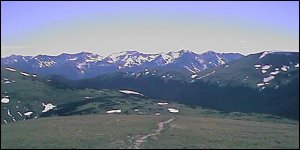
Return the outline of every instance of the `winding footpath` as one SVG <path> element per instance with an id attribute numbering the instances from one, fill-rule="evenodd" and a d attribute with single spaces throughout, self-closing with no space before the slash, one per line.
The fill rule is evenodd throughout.
<path id="1" fill-rule="evenodd" d="M 173 121 L 176 118 L 171 118 L 171 119 L 161 122 L 160 122 L 157 124 L 158 128 L 156 130 L 155 129 L 153 133 L 150 133 L 146 135 L 142 136 L 136 136 L 139 137 L 135 139 L 133 143 L 134 147 L 134 149 L 139 149 L 143 148 L 141 146 L 142 143 L 146 142 L 146 141 L 149 137 L 158 135 L 159 134 L 165 129 L 166 129 L 165 126 L 166 125 Z"/>

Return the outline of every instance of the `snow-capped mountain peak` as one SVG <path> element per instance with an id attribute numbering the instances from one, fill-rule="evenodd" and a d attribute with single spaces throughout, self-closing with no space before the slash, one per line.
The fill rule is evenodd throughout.
<path id="1" fill-rule="evenodd" d="M 240 58 L 243 55 L 237 54 L 222 54 L 211 51 L 201 54 L 197 54 L 189 50 L 182 50 L 174 52 L 164 52 L 156 54 L 146 54 L 133 50 L 129 51 L 123 51 L 118 53 L 114 53 L 106 57 L 100 55 L 87 52 L 82 52 L 75 54 L 70 54 L 64 53 L 57 56 L 38 55 L 33 57 L 28 56 L 14 55 L 7 57 L 1 59 L 1 63 L 8 67 L 10 66 L 33 72 L 37 74 L 53 74 L 62 75 L 68 78 L 76 79 L 92 77 L 105 73 L 119 70 L 126 71 L 137 71 L 142 70 L 145 68 L 155 68 L 160 67 L 168 69 L 182 70 L 194 73 L 226 63 L 226 62 Z"/>
<path id="2" fill-rule="evenodd" d="M 171 63 L 173 60 L 172 56 L 168 55 L 171 53 L 166 53 L 162 52 L 164 53 L 160 53 L 160 55 L 162 59 L 165 63 L 161 65 L 165 65 Z"/>

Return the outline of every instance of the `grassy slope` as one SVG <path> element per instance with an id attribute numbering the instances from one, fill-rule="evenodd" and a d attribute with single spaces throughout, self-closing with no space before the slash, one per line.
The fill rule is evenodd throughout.
<path id="1" fill-rule="evenodd" d="M 62 116 L 69 115 L 81 115 L 95 113 L 105 114 L 106 110 L 113 109 L 122 109 L 122 113 L 129 114 L 155 114 L 157 111 L 163 115 L 169 114 L 166 108 L 171 107 L 180 110 L 180 114 L 189 116 L 212 117 L 216 117 L 238 119 L 243 119 L 261 121 L 292 122 L 294 121 L 270 115 L 237 113 L 224 113 L 224 112 L 197 107 L 192 108 L 185 105 L 181 105 L 173 102 L 169 102 L 170 104 L 166 106 L 159 106 L 155 103 L 162 100 L 150 99 L 146 97 L 134 96 L 128 96 L 117 91 L 101 89 L 101 90 L 84 89 L 80 90 L 76 89 L 70 89 L 56 86 L 52 86 L 46 81 L 39 78 L 21 76 L 20 71 L 12 72 L 2 69 L 1 74 L 2 78 L 6 78 L 17 81 L 15 83 L 7 84 L 1 84 L 1 95 L 10 95 L 10 102 L 7 104 L 1 104 L 1 120 L 2 124 L 4 119 L 10 123 L 13 119 L 7 115 L 7 109 L 9 109 L 12 115 L 18 120 L 22 120 L 25 118 L 18 115 L 18 111 L 22 113 L 29 111 L 33 111 L 35 113 L 31 116 L 41 116 L 43 108 L 41 103 L 50 102 L 58 107 L 51 115 L 58 115 Z M 93 99 L 86 99 L 85 96 L 93 97 Z M 132 111 L 137 108 L 141 111 L 137 112 Z M 19 105 L 19 109 L 15 107 Z M 7 94 L 3 93 L 7 91 Z M 20 103 L 16 102 L 20 100 Z"/>
<path id="2" fill-rule="evenodd" d="M 145 135 L 151 133 L 157 128 L 156 124 L 172 117 L 170 116 L 138 115 L 84 115 L 80 116 L 55 117 L 47 118 L 42 118 L 35 120 L 28 120 L 11 124 L 1 125 L 1 148 L 133 148 L 133 138 L 139 135 Z M 247 121 L 216 118 L 212 118 L 192 117 L 177 115 L 174 121 L 169 124 L 163 132 L 146 140 L 142 145 L 142 148 L 299 148 L 299 124 L 286 124 L 265 122 Z"/>
<path id="3" fill-rule="evenodd" d="M 22 117 L 16 112 L 20 112 L 22 114 L 29 111 L 33 111 L 35 113 L 30 117 L 38 116 L 41 114 L 43 109 L 42 103 L 51 103 L 56 106 L 71 102 L 80 101 L 86 100 L 86 96 L 98 98 L 114 96 L 123 96 L 119 92 L 107 90 L 103 90 L 100 92 L 97 90 L 85 89 L 81 90 L 75 89 L 69 89 L 62 87 L 53 86 L 49 85 L 48 81 L 39 78 L 23 76 L 19 73 L 21 71 L 11 72 L 5 69 L 1 68 L 1 76 L 2 80 L 1 85 L 1 97 L 8 95 L 10 100 L 9 104 L 1 104 L 1 124 L 4 118 L 7 122 L 12 122 L 12 117 L 7 115 L 8 108 L 17 121 L 25 118 L 23 115 Z M 10 81 L 15 80 L 16 83 L 4 84 L 3 78 L 9 79 Z"/>
<path id="4" fill-rule="evenodd" d="M 257 88 L 257 83 L 263 82 L 263 78 L 269 76 L 269 73 L 275 71 L 275 67 L 280 69 L 280 73 L 276 75 L 274 80 L 270 82 L 270 83 L 267 87 L 273 87 L 284 84 L 288 83 L 294 79 L 299 77 L 299 68 L 295 68 L 294 65 L 299 62 L 299 53 L 293 53 L 293 55 L 286 55 L 270 54 L 265 56 L 264 58 L 260 59 L 261 53 L 257 54 L 252 54 L 245 57 L 241 59 L 235 60 L 223 65 L 210 69 L 205 70 L 198 73 L 200 77 L 212 72 L 215 71 L 213 74 L 203 78 L 201 80 L 205 82 L 214 83 L 218 83 L 219 86 L 228 86 L 226 85 L 235 86 L 240 85 L 244 86 L 248 86 L 253 88 Z M 261 72 L 261 68 L 255 69 L 254 65 L 258 65 L 256 64 L 263 65 L 273 65 L 267 70 L 266 74 Z M 287 72 L 281 70 L 282 65 L 290 66 Z M 293 62 L 293 65 L 288 63 Z"/>
<path id="5" fill-rule="evenodd" d="M 144 145 L 145 148 L 210 148 L 229 148 L 227 149 L 236 148 L 299 148 L 299 125 L 292 125 L 272 123 L 263 122 L 245 121 L 226 119 L 207 118 L 193 117 L 186 117 L 178 116 L 175 121 L 170 124 L 170 128 L 165 132 L 157 137 L 157 141 L 153 139 Z"/>
<path id="6" fill-rule="evenodd" d="M 37 120 L 29 120 L 1 126 L 1 148 L 118 148 L 122 147 L 126 148 L 129 139 L 127 136 L 135 134 L 142 134 L 150 132 L 155 126 L 156 122 L 163 120 L 168 117 L 150 117 L 127 115 L 129 116 L 115 115 L 89 115 L 85 116 L 76 116 L 45 118 L 41 118 Z"/>
<path id="7" fill-rule="evenodd" d="M 299 85 L 297 85 L 299 78 L 296 78 L 286 85 L 280 85 L 280 87 L 276 89 L 272 88 L 267 88 L 262 91 L 258 89 L 254 89 L 249 87 L 239 86 L 224 86 L 220 87 L 215 84 L 203 83 L 198 80 L 193 83 L 187 84 L 177 80 L 165 80 L 158 77 L 128 77 L 118 76 L 107 78 L 103 75 L 93 79 L 88 79 L 71 82 L 69 82 L 75 84 L 70 87 L 100 89 L 105 88 L 114 89 L 127 88 L 142 92 L 143 94 L 156 99 L 162 98 L 186 104 L 202 106 L 213 109 L 217 109 L 225 111 L 236 111 L 249 112 L 266 113 L 278 115 L 295 119 L 298 119 L 298 100 L 299 95 L 298 91 Z M 61 83 L 61 79 L 55 82 Z M 276 82 L 277 78 L 273 80 Z M 281 99 L 288 99 L 284 101 Z M 280 74 L 276 76 L 281 76 Z"/>

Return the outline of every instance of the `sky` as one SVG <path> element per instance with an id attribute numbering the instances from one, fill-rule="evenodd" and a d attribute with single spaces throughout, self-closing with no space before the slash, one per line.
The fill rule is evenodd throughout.
<path id="1" fill-rule="evenodd" d="M 299 51 L 299 1 L 283 2 L 276 1 L 272 2 L 236 2 L 214 1 L 210 2 L 200 1 L 192 1 L 188 2 L 180 1 L 169 2 L 165 1 L 157 2 L 151 1 L 129 2 L 111 2 L 92 1 L 88 2 L 54 2 L 24 2 L 20 1 L 12 2 L 5 2 L 1 1 L 1 57 L 9 56 L 13 54 L 30 56 L 34 56 L 39 54 L 54 55 L 58 55 L 62 53 L 78 53 L 83 51 L 95 53 L 104 56 L 117 52 L 129 50 L 135 50 L 145 53 L 155 53 L 177 51 L 184 49 L 198 53 L 202 53 L 211 50 L 218 52 L 237 52 L 245 55 L 268 50 Z"/>

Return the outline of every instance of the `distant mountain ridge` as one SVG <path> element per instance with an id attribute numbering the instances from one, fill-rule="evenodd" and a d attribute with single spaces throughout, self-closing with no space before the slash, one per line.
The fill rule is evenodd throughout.
<path id="1" fill-rule="evenodd" d="M 238 53 L 218 53 L 213 51 L 209 51 L 201 54 L 197 54 L 189 50 L 182 50 L 175 52 L 162 53 L 154 54 L 146 54 L 135 51 L 125 51 L 112 54 L 106 57 L 100 56 L 100 55 L 87 52 L 83 52 L 75 54 L 69 54 L 63 53 L 57 56 L 40 55 L 34 56 L 30 56 L 12 55 L 1 59 L 1 66 L 5 66 L 12 67 L 42 75 L 47 75 L 54 74 L 63 76 L 72 79 L 78 79 L 95 77 L 101 74 L 116 71 L 124 71 L 137 72 L 145 69 L 146 68 L 160 68 L 194 73 L 221 65 L 233 60 L 243 57 L 243 55 Z"/>

